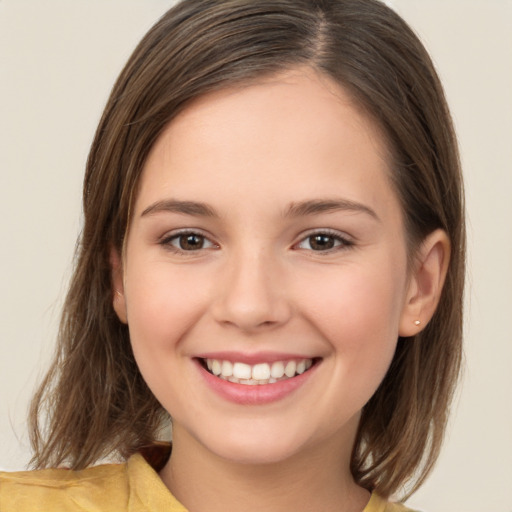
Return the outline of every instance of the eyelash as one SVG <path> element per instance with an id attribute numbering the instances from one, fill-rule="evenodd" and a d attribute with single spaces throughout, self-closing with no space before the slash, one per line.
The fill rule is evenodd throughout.
<path id="1" fill-rule="evenodd" d="M 191 255 L 205 249 L 218 248 L 218 245 L 210 241 L 208 237 L 199 231 L 197 230 L 181 230 L 183 231 L 174 232 L 162 238 L 159 244 L 165 248 L 175 253 L 180 254 L 187 255 Z M 173 245 L 173 242 L 180 242 L 181 237 L 193 237 L 191 236 L 200 238 L 210 246 L 206 247 L 200 247 L 197 249 L 189 249 L 189 250 Z"/>
<path id="2" fill-rule="evenodd" d="M 339 232 L 327 229 L 313 231 L 307 234 L 297 243 L 293 245 L 293 248 L 303 249 L 318 254 L 330 254 L 334 252 L 347 249 L 354 246 L 354 242 L 346 237 L 341 235 Z M 213 242 L 205 235 L 199 231 L 195 230 L 185 230 L 176 232 L 164 237 L 158 244 L 173 252 L 178 254 L 191 255 L 205 249 L 219 248 L 219 246 Z M 196 249 L 185 249 L 181 246 L 180 239 L 183 237 L 198 237 L 203 242 L 209 245 L 206 247 L 203 246 Z M 311 247 L 311 240 L 315 237 L 321 237 L 329 239 L 333 246 L 329 247 L 325 250 L 316 250 Z M 299 247 L 309 240 L 310 248 Z M 180 247 L 173 245 L 173 242 L 178 242 Z"/>
<path id="3" fill-rule="evenodd" d="M 346 250 L 354 246 L 354 242 L 346 236 L 344 236 L 337 231 L 327 229 L 313 230 L 305 235 L 294 247 L 298 247 L 302 244 L 308 241 L 311 247 L 311 240 L 315 237 L 323 237 L 333 240 L 334 246 L 324 250 L 316 250 L 312 248 L 301 248 L 303 249 L 318 254 L 330 254 L 342 250 Z"/>

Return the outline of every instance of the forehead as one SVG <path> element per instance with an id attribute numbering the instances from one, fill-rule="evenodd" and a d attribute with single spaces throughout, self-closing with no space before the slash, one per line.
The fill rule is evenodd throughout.
<path id="1" fill-rule="evenodd" d="M 245 195 L 249 198 L 259 191 L 262 201 L 304 200 L 310 194 L 331 195 L 335 189 L 347 198 L 374 202 L 383 191 L 390 193 L 388 148 L 377 124 L 358 107 L 347 92 L 327 77 L 305 68 L 269 77 L 242 87 L 233 87 L 203 96 L 194 101 L 169 124 L 151 150 L 142 175 L 136 209 L 140 213 L 150 201 L 155 201 L 165 196 L 195 195 L 194 199 L 212 202 L 231 191 L 234 196 Z"/>

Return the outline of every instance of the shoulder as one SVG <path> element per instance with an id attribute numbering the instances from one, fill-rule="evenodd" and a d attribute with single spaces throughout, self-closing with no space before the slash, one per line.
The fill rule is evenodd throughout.
<path id="1" fill-rule="evenodd" d="M 376 494 L 374 493 L 371 497 L 369 502 L 365 508 L 363 512 L 416 512 L 411 509 L 407 508 L 404 504 L 390 502 L 385 500 Z"/>
<path id="2" fill-rule="evenodd" d="M 0 472 L 0 511 L 5 512 L 23 512 L 50 511 L 57 512 L 75 510 L 93 512 L 100 511 L 110 511 L 115 512 L 126 509 L 129 492 L 129 480 L 126 462 L 122 464 L 111 464 L 98 466 L 79 471 L 73 471 L 65 469 L 47 469 L 34 471 L 14 472 L 10 473 Z"/>
<path id="3" fill-rule="evenodd" d="M 387 503 L 385 508 L 384 511 L 387 512 L 415 512 L 415 511 L 409 508 L 408 508 L 402 504 L 398 503 Z"/>
<path id="4" fill-rule="evenodd" d="M 126 463 L 101 465 L 79 471 L 74 471 L 63 469 L 50 469 L 10 473 L 0 472 L 0 512 L 110 512 L 164 510 L 171 512 L 187 512 L 170 492 L 160 478 L 158 472 L 168 459 L 171 446 L 167 443 L 148 447 L 130 457 Z"/>

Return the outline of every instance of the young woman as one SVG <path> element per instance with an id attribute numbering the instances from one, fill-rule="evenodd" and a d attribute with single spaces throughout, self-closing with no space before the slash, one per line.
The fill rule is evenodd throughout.
<path id="1" fill-rule="evenodd" d="M 141 41 L 115 85 L 93 142 L 84 183 L 84 225 L 73 279 L 64 310 L 57 356 L 32 405 L 35 471 L 0 475 L 0 510 L 235 510 L 403 511 L 403 507 L 387 502 L 393 494 L 420 486 L 439 453 L 449 404 L 460 365 L 464 255 L 464 231 L 462 186 L 455 138 L 441 86 L 426 51 L 405 23 L 392 10 L 375 0 L 185 0 L 169 11 Z M 157 442 L 170 417 L 173 447 Z M 89 467 L 108 456 L 122 457 L 121 463 Z"/>

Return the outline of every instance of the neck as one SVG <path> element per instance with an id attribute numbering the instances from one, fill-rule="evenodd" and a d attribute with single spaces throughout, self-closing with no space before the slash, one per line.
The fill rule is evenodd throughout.
<path id="1" fill-rule="evenodd" d="M 247 512 L 265 511 L 272 512 L 321 510 L 327 512 L 361 512 L 369 499 L 369 492 L 356 485 L 350 473 L 349 468 L 351 452 L 343 449 L 346 444 L 333 448 L 332 443 L 316 447 L 279 462 L 259 464 L 243 464 L 224 459 L 213 454 L 185 432 L 175 431 L 173 435 L 173 450 L 171 458 L 160 474 L 163 481 L 179 501 L 191 512 L 223 512 L 240 508 Z"/>

